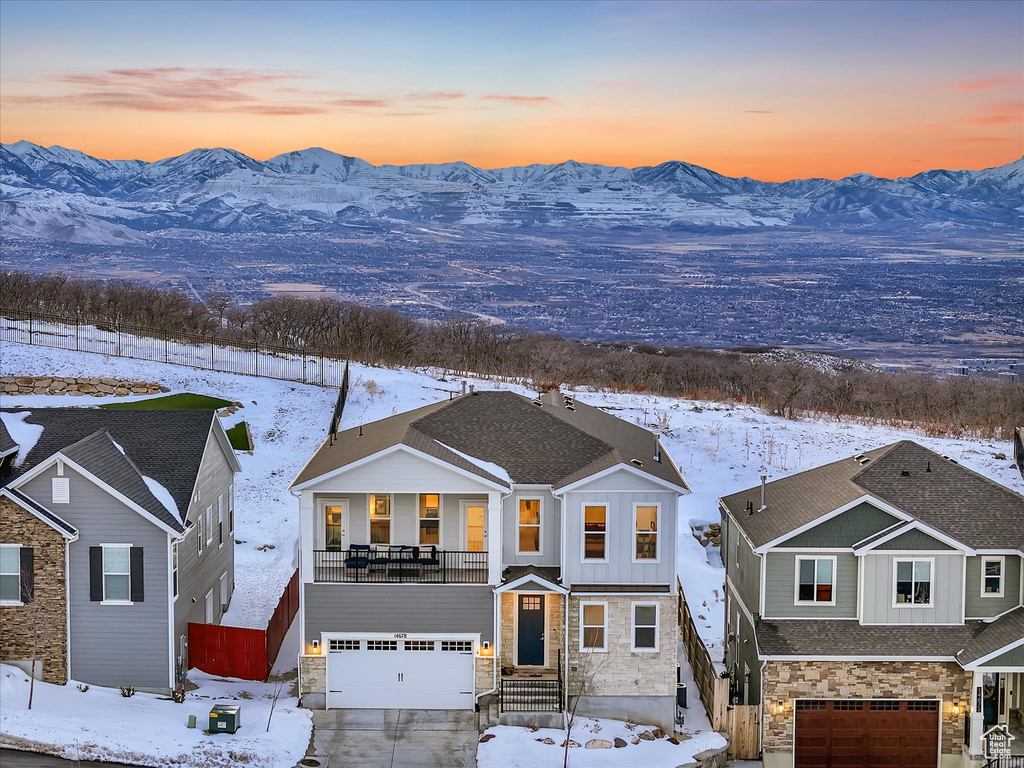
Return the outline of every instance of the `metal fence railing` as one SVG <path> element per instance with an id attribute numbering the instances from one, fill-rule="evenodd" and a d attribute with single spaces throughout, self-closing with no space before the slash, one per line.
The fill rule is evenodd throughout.
<path id="1" fill-rule="evenodd" d="M 562 712 L 562 686 L 561 679 L 528 679 L 502 678 L 500 682 L 500 696 L 499 707 L 502 712 Z"/>
<path id="2" fill-rule="evenodd" d="M 344 358 L 321 351 L 268 345 L 213 336 L 122 324 L 112 325 L 93 325 L 60 315 L 25 312 L 0 307 L 0 343 L 19 343 L 181 365 L 194 368 L 300 382 L 327 387 L 340 387 L 345 365 Z"/>
<path id="3" fill-rule="evenodd" d="M 488 582 L 488 552 L 441 550 L 434 546 L 356 546 L 343 550 L 314 550 L 313 574 L 315 582 L 408 583 L 470 584 Z"/>

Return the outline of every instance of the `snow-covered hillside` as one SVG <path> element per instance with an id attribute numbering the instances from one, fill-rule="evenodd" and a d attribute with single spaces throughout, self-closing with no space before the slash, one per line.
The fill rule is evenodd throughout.
<path id="1" fill-rule="evenodd" d="M 957 224 L 987 229 L 1019 226 L 1023 219 L 1024 159 L 983 171 L 929 171 L 907 178 L 888 180 L 861 173 L 836 181 L 817 179 L 775 183 L 725 176 L 687 162 L 671 161 L 655 166 L 631 168 L 575 162 L 482 170 L 463 162 L 375 166 L 361 159 L 314 148 L 286 153 L 261 162 L 229 148 L 202 148 L 151 163 L 132 160 L 107 161 L 57 146 L 47 148 L 22 141 L 0 147 L 0 194 L 3 200 L 97 220 L 92 228 L 76 220 L 63 229 L 37 215 L 39 227 L 21 226 L 5 235 L 85 242 L 105 234 L 101 224 L 117 223 L 141 231 L 185 229 L 225 232 L 320 230 L 360 221 L 395 228 L 403 222 L 431 221 L 452 225 L 535 227 L 642 227 L 660 229 L 757 228 L 789 226 L 879 228 L 885 229 Z"/>
<path id="2" fill-rule="evenodd" d="M 1009 442 L 930 438 L 912 430 L 833 421 L 789 421 L 765 415 L 750 406 L 582 390 L 575 393 L 579 399 L 659 431 L 672 456 L 694 491 L 680 502 L 679 576 L 705 640 L 714 647 L 722 641 L 722 585 L 725 575 L 716 549 L 702 547 L 691 534 L 691 527 L 719 521 L 717 498 L 759 483 L 758 470 L 765 466 L 771 480 L 901 439 L 911 438 L 1017 491 L 1024 492 L 1024 482 L 1007 457 L 1013 451 Z M 298 503 L 286 487 L 325 436 L 337 391 L 310 385 L 192 369 L 179 366 L 7 343 L 0 350 L 0 374 L 125 377 L 160 382 L 175 392 L 190 391 L 240 401 L 245 407 L 224 421 L 227 427 L 243 419 L 249 424 L 255 445 L 254 455 L 239 455 L 243 471 L 237 482 L 236 592 L 225 622 L 241 626 L 264 627 L 295 565 Z M 462 385 L 435 371 L 391 370 L 355 365 L 343 428 L 377 419 L 444 398 Z M 94 406 L 105 399 L 40 396 L 3 397 L 4 406 Z M 477 389 L 503 388 L 528 394 L 525 388 L 476 379 Z"/>

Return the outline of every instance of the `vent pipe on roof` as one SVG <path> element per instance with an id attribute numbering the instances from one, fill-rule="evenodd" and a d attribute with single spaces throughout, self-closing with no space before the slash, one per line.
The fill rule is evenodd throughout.
<path id="1" fill-rule="evenodd" d="M 762 471 L 760 475 L 761 481 L 761 505 L 758 511 L 764 511 L 766 508 L 766 484 L 767 474 Z"/>
<path id="2" fill-rule="evenodd" d="M 932 472 L 931 464 L 930 459 L 927 463 L 926 472 Z"/>
<path id="3" fill-rule="evenodd" d="M 463 380 L 461 383 L 462 391 L 462 395 L 465 395 L 467 391 L 467 381 Z"/>
<path id="4" fill-rule="evenodd" d="M 359 428 L 358 436 L 361 437 L 363 436 L 363 425 L 361 424 L 360 423 Z"/>

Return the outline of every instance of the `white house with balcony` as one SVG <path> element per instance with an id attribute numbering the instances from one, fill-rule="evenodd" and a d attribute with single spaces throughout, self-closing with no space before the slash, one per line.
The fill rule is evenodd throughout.
<path id="1" fill-rule="evenodd" d="M 671 727 L 675 714 L 677 501 L 689 489 L 655 434 L 556 391 L 532 399 L 507 392 L 475 392 L 347 430 L 322 444 L 291 485 L 300 502 L 300 695 L 309 708 L 377 708 L 484 709 L 507 723 L 560 717 L 572 696 L 582 694 L 581 712 Z"/>

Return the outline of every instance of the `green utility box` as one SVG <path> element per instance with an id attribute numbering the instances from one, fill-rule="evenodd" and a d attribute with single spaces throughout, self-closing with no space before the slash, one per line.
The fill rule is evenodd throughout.
<path id="1" fill-rule="evenodd" d="M 213 707 L 209 714 L 209 731 L 211 734 L 216 733 L 235 733 L 241 725 L 240 720 L 241 705 L 224 705 L 218 704 Z"/>

